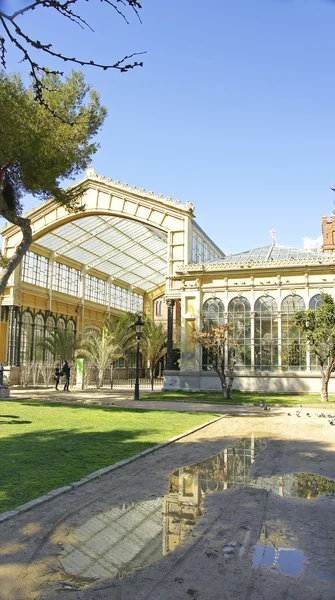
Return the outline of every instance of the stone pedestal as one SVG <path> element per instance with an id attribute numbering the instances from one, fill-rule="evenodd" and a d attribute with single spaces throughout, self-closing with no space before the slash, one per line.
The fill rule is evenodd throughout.
<path id="1" fill-rule="evenodd" d="M 10 397 L 10 390 L 7 388 L 0 388 L 0 399 L 6 399 Z"/>

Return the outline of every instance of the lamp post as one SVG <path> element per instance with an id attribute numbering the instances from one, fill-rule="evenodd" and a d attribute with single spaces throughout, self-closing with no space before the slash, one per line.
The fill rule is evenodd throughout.
<path id="1" fill-rule="evenodd" d="M 135 324 L 136 330 L 137 341 L 136 362 L 136 376 L 135 383 L 134 396 L 134 400 L 139 400 L 139 363 L 140 345 L 140 341 L 142 333 L 142 328 L 144 324 L 141 319 L 141 315 L 138 315 L 138 318 Z"/>

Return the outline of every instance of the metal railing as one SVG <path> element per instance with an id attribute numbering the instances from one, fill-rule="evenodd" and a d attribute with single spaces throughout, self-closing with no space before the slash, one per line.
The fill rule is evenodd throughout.
<path id="1" fill-rule="evenodd" d="M 134 388 L 135 382 L 135 374 L 134 376 L 122 377 L 117 376 L 113 378 L 112 389 L 130 389 Z M 150 377 L 139 377 L 139 385 L 140 389 L 144 389 L 148 390 L 152 389 L 152 383 Z M 154 378 L 153 389 L 160 390 L 163 386 L 163 376 Z"/>

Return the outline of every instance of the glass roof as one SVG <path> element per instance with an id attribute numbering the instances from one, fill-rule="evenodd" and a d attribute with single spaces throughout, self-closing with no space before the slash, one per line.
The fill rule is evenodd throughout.
<path id="1" fill-rule="evenodd" d="M 326 258 L 331 256 L 324 253 L 278 245 L 269 245 L 236 254 L 228 255 L 214 262 L 221 263 L 255 262 L 264 261 L 269 261 L 288 260 L 297 259 L 320 258 Z"/>
<path id="2" fill-rule="evenodd" d="M 100 215 L 83 217 L 59 227 L 38 239 L 37 244 L 55 252 L 59 255 L 73 260 L 142 290 L 147 291 L 163 283 L 166 276 L 167 250 L 167 237 L 165 233 L 129 219 Z"/>

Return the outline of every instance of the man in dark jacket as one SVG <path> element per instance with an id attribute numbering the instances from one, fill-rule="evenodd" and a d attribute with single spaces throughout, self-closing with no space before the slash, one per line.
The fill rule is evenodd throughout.
<path id="1" fill-rule="evenodd" d="M 62 368 L 63 376 L 64 374 L 65 380 L 64 391 L 69 391 L 70 373 L 70 366 L 69 366 L 67 361 L 65 361 Z"/>
<path id="2" fill-rule="evenodd" d="M 58 390 L 58 387 L 60 379 L 60 363 L 58 362 L 57 361 L 54 373 L 55 389 Z"/>

